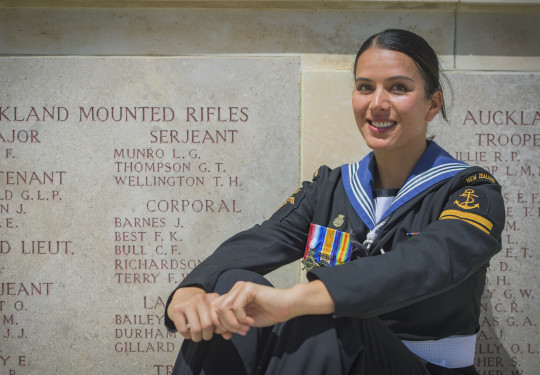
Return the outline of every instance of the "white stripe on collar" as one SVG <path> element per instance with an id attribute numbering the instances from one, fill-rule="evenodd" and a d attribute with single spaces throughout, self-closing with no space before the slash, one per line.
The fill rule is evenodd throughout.
<path id="1" fill-rule="evenodd" d="M 426 150 L 399 191 L 394 201 L 379 221 L 383 220 L 398 208 L 417 195 L 439 182 L 452 177 L 460 171 L 468 167 L 466 163 L 456 160 L 434 142 L 428 142 Z M 349 199 L 355 210 L 371 231 L 376 225 L 374 212 L 373 193 L 375 161 L 374 153 L 372 151 L 358 163 L 342 165 L 343 183 Z"/>

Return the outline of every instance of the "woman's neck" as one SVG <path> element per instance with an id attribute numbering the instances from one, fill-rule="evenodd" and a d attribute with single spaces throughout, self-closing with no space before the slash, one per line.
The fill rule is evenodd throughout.
<path id="1" fill-rule="evenodd" d="M 375 151 L 376 166 L 375 181 L 375 188 L 401 188 L 407 179 L 416 164 L 424 152 L 428 144 L 423 148 L 419 148 L 412 150 L 407 150 L 406 152 L 392 151 Z"/>

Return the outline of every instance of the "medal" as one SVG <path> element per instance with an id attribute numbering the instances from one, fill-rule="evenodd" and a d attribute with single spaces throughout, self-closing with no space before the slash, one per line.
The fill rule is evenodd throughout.
<path id="1" fill-rule="evenodd" d="M 328 267 L 329 265 L 329 264 L 325 259 L 321 259 L 318 263 L 319 267 Z"/>
<path id="2" fill-rule="evenodd" d="M 310 271 L 311 269 L 319 267 L 319 266 L 315 260 L 314 257 L 314 252 L 313 250 L 309 250 L 307 255 L 302 262 L 305 270 Z"/>
<path id="3" fill-rule="evenodd" d="M 304 268 L 308 271 L 320 267 L 325 267 L 343 264 L 349 261 L 352 250 L 352 246 L 349 233 L 344 232 L 314 224 L 311 224 L 303 260 L 302 261 Z M 339 219 L 343 220 L 344 216 L 340 214 L 335 220 Z"/>

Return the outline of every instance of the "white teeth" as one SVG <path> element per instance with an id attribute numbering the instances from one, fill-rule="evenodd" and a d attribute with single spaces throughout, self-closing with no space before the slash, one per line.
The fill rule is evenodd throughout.
<path id="1" fill-rule="evenodd" d="M 392 126 L 396 123 L 394 122 L 371 122 L 372 125 L 377 128 L 384 128 Z"/>

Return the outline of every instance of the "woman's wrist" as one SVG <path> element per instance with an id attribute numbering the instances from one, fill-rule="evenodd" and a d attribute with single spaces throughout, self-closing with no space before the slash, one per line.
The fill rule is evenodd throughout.
<path id="1" fill-rule="evenodd" d="M 309 315 L 330 314 L 335 311 L 335 305 L 331 296 L 323 282 L 319 280 L 315 280 L 307 283 L 294 285 L 293 287 L 289 288 L 291 295 L 291 318 L 303 315 Z"/>

